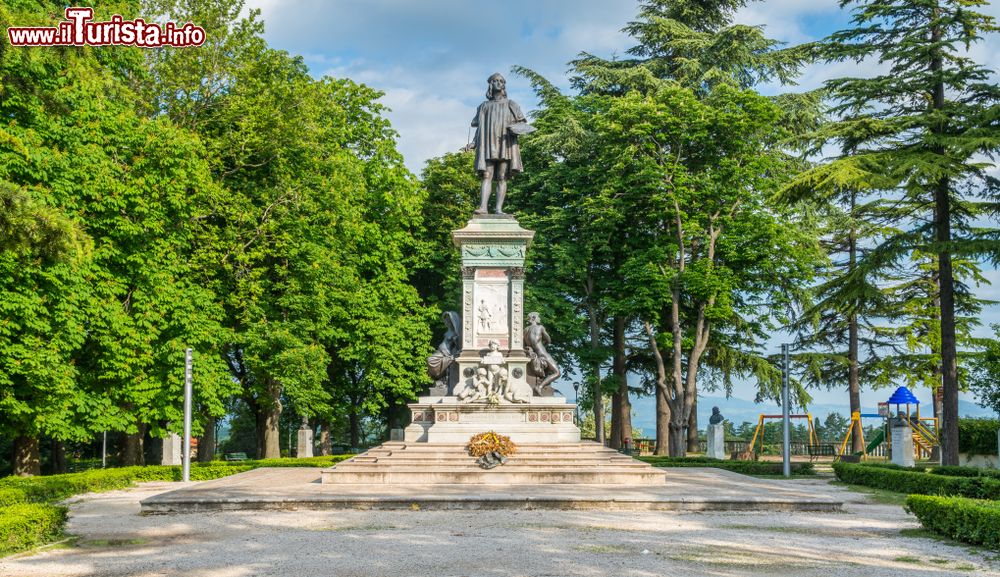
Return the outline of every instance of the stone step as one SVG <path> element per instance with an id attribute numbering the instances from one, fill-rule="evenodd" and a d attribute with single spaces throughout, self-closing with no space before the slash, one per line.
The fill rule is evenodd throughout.
<path id="1" fill-rule="evenodd" d="M 526 452 L 517 451 L 512 458 L 559 459 L 585 459 L 635 461 L 632 458 L 615 452 L 607 453 L 580 452 L 572 451 Z M 371 451 L 360 454 L 353 458 L 415 458 L 424 459 L 447 458 L 469 458 L 468 451 L 438 451 L 434 452 L 424 451 L 394 450 L 396 451 Z"/>
<path id="2" fill-rule="evenodd" d="M 476 459 L 467 455 L 459 458 L 434 458 L 430 459 L 406 457 L 377 458 L 371 457 L 357 457 L 349 461 L 339 463 L 332 468 L 354 467 L 375 465 L 390 466 L 418 466 L 422 465 L 438 467 L 449 466 L 476 466 Z M 527 466 L 558 467 L 621 467 L 645 469 L 648 465 L 633 460 L 581 459 L 523 458 L 514 456 L 508 458 L 506 466 L 522 465 Z"/>
<path id="3" fill-rule="evenodd" d="M 519 443 L 517 447 L 526 449 L 539 448 L 592 448 L 606 450 L 614 450 L 592 441 L 580 441 L 576 442 L 554 443 L 555 442 L 542 443 Z M 463 447 L 467 445 L 467 442 L 446 443 L 437 443 L 394 441 L 386 441 L 378 447 L 393 448 L 403 447 L 418 448 L 451 447 Z"/>
<path id="4" fill-rule="evenodd" d="M 399 466 L 376 469 L 342 470 L 330 469 L 322 471 L 322 484 L 382 484 L 405 485 L 462 484 L 489 485 L 584 484 L 593 485 L 661 485 L 665 483 L 665 474 L 652 468 L 643 471 L 562 467 L 552 468 L 530 467 L 514 467 L 505 465 L 489 470 L 478 469 L 458 470 L 451 468 L 441 468 L 413 466 Z"/>
<path id="5" fill-rule="evenodd" d="M 610 456 L 621 455 L 618 451 L 604 448 L 592 448 L 571 446 L 567 447 L 551 446 L 528 446 L 518 445 L 516 454 L 545 454 L 550 453 L 554 454 L 597 455 L 606 455 Z M 445 446 L 432 444 L 423 447 L 414 445 L 406 446 L 387 447 L 383 446 L 370 449 L 363 454 L 382 454 L 407 452 L 408 453 L 463 453 L 467 452 L 466 446 L 453 445 Z"/>
<path id="6" fill-rule="evenodd" d="M 430 485 L 449 484 L 505 485 L 514 484 L 585 484 L 646 486 L 664 484 L 665 475 L 662 471 L 593 442 L 522 444 L 505 464 L 489 470 L 482 469 L 468 453 L 466 444 L 452 443 L 388 442 L 322 472 L 322 483 L 351 484 L 374 484 Z"/>

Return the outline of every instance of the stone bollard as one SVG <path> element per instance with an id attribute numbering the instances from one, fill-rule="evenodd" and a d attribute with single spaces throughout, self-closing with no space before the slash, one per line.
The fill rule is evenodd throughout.
<path id="1" fill-rule="evenodd" d="M 718 424 L 709 424 L 706 431 L 707 443 L 707 456 L 716 459 L 726 459 L 725 442 L 725 437 L 724 424 L 720 423 Z"/>
<path id="2" fill-rule="evenodd" d="M 313 451 L 313 444 L 314 434 L 312 429 L 308 428 L 300 428 L 297 433 L 297 447 L 296 458 L 310 458 L 314 456 Z"/>
<path id="3" fill-rule="evenodd" d="M 182 465 L 182 439 L 177 433 L 169 433 L 168 436 L 162 439 L 162 450 L 161 465 Z"/>
<path id="4" fill-rule="evenodd" d="M 913 434 L 911 427 L 905 421 L 897 420 L 893 420 L 891 428 L 891 438 L 892 442 L 891 453 L 891 463 L 905 467 L 914 467 L 914 459 Z"/>

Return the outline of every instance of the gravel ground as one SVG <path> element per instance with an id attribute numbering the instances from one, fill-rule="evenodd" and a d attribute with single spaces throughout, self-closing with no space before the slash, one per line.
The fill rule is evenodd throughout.
<path id="1" fill-rule="evenodd" d="M 818 479 L 788 481 L 804 489 L 838 495 L 846 500 L 844 513 L 715 513 L 547 511 L 328 511 L 234 512 L 139 516 L 139 500 L 177 487 L 168 483 L 150 483 L 128 490 L 82 496 L 73 500 L 68 531 L 76 539 L 42 551 L 0 560 L 1 576 L 140 576 L 145 577 L 346 576 L 431 575 L 436 576 L 642 576 L 665 575 L 704 576 L 772 575 L 803 576 L 882 576 L 957 575 L 1000 576 L 1000 555 L 918 534 L 919 524 L 898 506 L 869 503 L 866 496 Z"/>

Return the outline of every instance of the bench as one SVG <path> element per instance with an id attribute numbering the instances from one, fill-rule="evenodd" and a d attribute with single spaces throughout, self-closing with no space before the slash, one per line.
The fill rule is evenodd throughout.
<path id="1" fill-rule="evenodd" d="M 225 461 L 245 461 L 249 459 L 246 453 L 239 452 L 237 453 L 229 453 L 225 454 Z"/>

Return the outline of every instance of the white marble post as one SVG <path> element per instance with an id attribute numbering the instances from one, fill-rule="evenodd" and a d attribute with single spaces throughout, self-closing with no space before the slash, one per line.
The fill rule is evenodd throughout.
<path id="1" fill-rule="evenodd" d="M 168 436 L 162 439 L 162 450 L 161 465 L 182 465 L 182 441 L 180 436 L 175 433 L 169 433 Z"/>
<path id="2" fill-rule="evenodd" d="M 717 424 L 709 424 L 707 428 L 707 456 L 711 458 L 722 459 L 726 459 L 724 423 Z"/>
<path id="3" fill-rule="evenodd" d="M 313 440 L 314 434 L 312 428 L 300 428 L 297 433 L 297 447 L 296 458 L 309 458 L 313 457 Z"/>
<path id="4" fill-rule="evenodd" d="M 891 428 L 891 438 L 892 442 L 891 453 L 891 463 L 906 467 L 910 467 L 914 466 L 914 458 L 913 435 L 912 430 L 908 424 L 896 424 L 894 423 Z"/>

